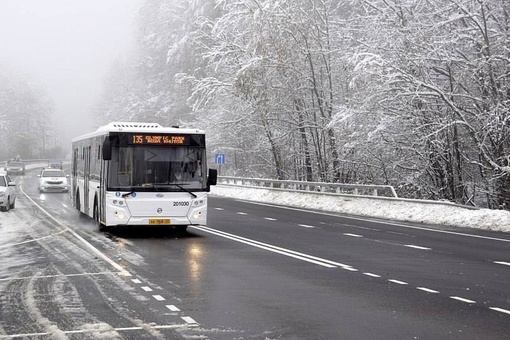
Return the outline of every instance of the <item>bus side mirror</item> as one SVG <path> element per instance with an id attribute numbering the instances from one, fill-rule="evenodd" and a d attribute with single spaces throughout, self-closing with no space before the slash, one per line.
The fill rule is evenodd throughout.
<path id="1" fill-rule="evenodd" d="M 102 153 L 103 160 L 111 160 L 111 144 L 109 139 L 108 138 L 103 142 Z"/>
<path id="2" fill-rule="evenodd" d="M 215 169 L 209 169 L 208 173 L 207 186 L 207 191 L 210 191 L 210 186 L 212 185 L 216 185 L 217 183 L 217 170 Z"/>

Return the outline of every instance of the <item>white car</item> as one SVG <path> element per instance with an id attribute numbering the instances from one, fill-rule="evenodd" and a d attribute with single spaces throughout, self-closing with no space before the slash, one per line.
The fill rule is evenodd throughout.
<path id="1" fill-rule="evenodd" d="M 9 175 L 5 174 L 0 174 L 0 210 L 4 211 L 8 211 L 10 209 L 15 209 L 16 193 L 15 182 L 10 179 Z"/>
<path id="2" fill-rule="evenodd" d="M 64 192 L 68 192 L 69 188 L 68 179 L 69 175 L 66 175 L 64 171 L 59 169 L 43 169 L 38 176 L 39 180 L 38 181 L 38 188 L 39 192 L 46 192 L 53 191 Z"/>

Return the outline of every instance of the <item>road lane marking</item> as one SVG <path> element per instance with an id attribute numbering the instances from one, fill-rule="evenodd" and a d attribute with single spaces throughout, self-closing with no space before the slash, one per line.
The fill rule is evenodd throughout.
<path id="1" fill-rule="evenodd" d="M 510 315 L 510 310 L 508 310 L 496 307 L 489 307 L 489 309 L 503 313 L 508 314 Z"/>
<path id="2" fill-rule="evenodd" d="M 221 208 L 213 208 L 216 210 L 222 211 L 225 209 Z"/>
<path id="3" fill-rule="evenodd" d="M 237 212 L 238 215 L 247 215 L 247 213 L 241 212 Z"/>
<path id="4" fill-rule="evenodd" d="M 431 248 L 425 247 L 414 245 L 404 245 L 404 247 L 407 247 L 415 249 L 424 250 L 431 250 Z"/>
<path id="5" fill-rule="evenodd" d="M 298 226 L 306 228 L 317 228 L 315 226 L 307 225 L 303 224 L 299 224 Z"/>
<path id="6" fill-rule="evenodd" d="M 363 273 L 364 275 L 377 278 L 378 278 L 382 277 L 379 275 L 367 272 Z"/>
<path id="7" fill-rule="evenodd" d="M 270 221 L 278 221 L 276 219 L 268 217 L 266 217 L 263 219 Z"/>
<path id="8" fill-rule="evenodd" d="M 193 318 L 186 316 L 180 318 L 185 321 L 188 324 L 198 324 Z"/>
<path id="9" fill-rule="evenodd" d="M 344 236 L 348 236 L 353 237 L 361 238 L 364 236 L 360 235 L 351 233 L 343 233 Z"/>
<path id="10" fill-rule="evenodd" d="M 165 307 L 171 311 L 174 312 L 179 312 L 180 310 L 179 308 L 174 305 L 166 305 Z"/>
<path id="11" fill-rule="evenodd" d="M 132 279 L 131 281 L 134 283 L 139 284 L 142 282 L 138 279 Z"/>
<path id="12" fill-rule="evenodd" d="M 13 247 L 15 246 L 22 245 L 27 243 L 38 242 L 43 240 L 52 238 L 63 233 L 68 232 L 68 230 L 64 229 L 46 236 L 41 237 L 37 238 L 32 238 L 32 239 L 21 242 L 8 244 L 2 245 L 0 245 L 0 249 Z"/>
<path id="13" fill-rule="evenodd" d="M 352 268 L 352 266 L 336 262 L 321 258 L 298 252 L 264 243 L 257 241 L 232 234 L 210 228 L 205 226 L 190 226 L 190 227 L 222 237 L 238 242 L 287 256 L 329 268 L 334 268 L 338 267 L 347 268 L 345 267 Z"/>
<path id="14" fill-rule="evenodd" d="M 141 289 L 147 292 L 149 292 L 153 291 L 150 287 L 146 286 L 140 287 L 143 288 Z"/>
<path id="15" fill-rule="evenodd" d="M 409 229 L 413 229 L 432 232 L 475 238 L 498 241 L 510 243 L 510 239 L 498 238 L 479 235 L 468 234 L 464 233 L 430 228 L 425 227 L 421 227 L 394 222 L 390 222 L 378 219 L 376 217 L 372 218 L 364 218 L 358 217 L 346 216 L 341 212 L 335 213 L 321 212 L 303 208 L 287 207 L 268 203 L 249 201 L 251 200 L 233 199 L 236 201 L 243 202 L 256 205 L 267 206 L 275 208 L 297 211 L 334 217 L 359 221 L 371 222 L 381 224 L 383 225 L 396 226 Z"/>
<path id="16" fill-rule="evenodd" d="M 388 279 L 388 281 L 394 283 L 402 285 L 408 285 L 408 283 L 406 282 L 401 281 L 394 279 Z"/>
<path id="17" fill-rule="evenodd" d="M 454 296 L 450 296 L 451 299 L 457 300 L 463 302 L 473 304 L 477 302 L 472 300 L 471 300 L 460 297 Z"/>
<path id="18" fill-rule="evenodd" d="M 510 263 L 508 262 L 498 261 L 494 261 L 495 264 L 498 264 L 503 265 L 510 266 Z"/>
<path id="19" fill-rule="evenodd" d="M 160 295 L 153 295 L 153 298 L 157 300 L 158 301 L 165 301 L 166 299 Z"/>
<path id="20" fill-rule="evenodd" d="M 148 324 L 143 326 L 123 327 L 114 328 L 113 326 L 107 330 L 120 331 L 145 331 L 148 329 L 163 329 L 178 329 L 184 326 L 192 327 L 199 324 L 195 322 L 193 323 L 184 324 L 160 325 Z M 0 339 L 5 339 L 24 338 L 31 337 L 48 336 L 53 334 L 46 332 L 42 332 L 38 333 L 30 333 L 10 334 L 6 335 L 0 334 Z M 95 329 L 80 329 L 78 330 L 62 330 L 63 333 L 68 334 L 93 334 L 98 331 Z"/>
<path id="21" fill-rule="evenodd" d="M 91 244 L 87 241 L 71 228 L 58 220 L 54 217 L 47 211 L 32 199 L 29 195 L 24 192 L 22 188 L 20 188 L 21 192 L 37 207 L 46 215 L 52 220 L 71 234 L 80 241 L 88 248 L 94 253 L 108 263 L 113 267 L 119 271 L 118 275 L 123 276 L 131 276 L 131 274 L 120 265 L 112 260 Z"/>
<path id="22" fill-rule="evenodd" d="M 349 271 L 355 272 L 359 271 L 358 269 L 348 266 L 344 267 L 340 267 L 343 269 Z"/>
<path id="23" fill-rule="evenodd" d="M 428 288 L 422 287 L 417 287 L 418 290 L 420 290 L 430 293 L 439 293 L 439 291 L 433 290 Z"/>

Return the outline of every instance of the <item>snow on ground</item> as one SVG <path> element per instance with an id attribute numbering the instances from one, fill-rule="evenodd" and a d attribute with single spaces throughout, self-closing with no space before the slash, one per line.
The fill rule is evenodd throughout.
<path id="1" fill-rule="evenodd" d="M 241 199 L 311 209 L 362 216 L 381 218 L 399 221 L 415 222 L 460 227 L 475 228 L 488 230 L 510 232 L 510 211 L 484 209 L 474 210 L 458 206 L 404 201 L 396 199 L 384 199 L 367 197 L 343 196 L 337 196 L 308 193 L 287 192 L 265 189 L 216 185 L 211 188 L 211 195 Z"/>

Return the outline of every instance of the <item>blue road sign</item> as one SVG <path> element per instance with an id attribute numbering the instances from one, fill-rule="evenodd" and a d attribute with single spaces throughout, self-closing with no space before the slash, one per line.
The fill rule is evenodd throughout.
<path id="1" fill-rule="evenodd" d="M 224 164 L 225 162 L 225 154 L 221 153 L 217 153 L 216 155 L 215 153 L 215 163 L 218 164 Z"/>

